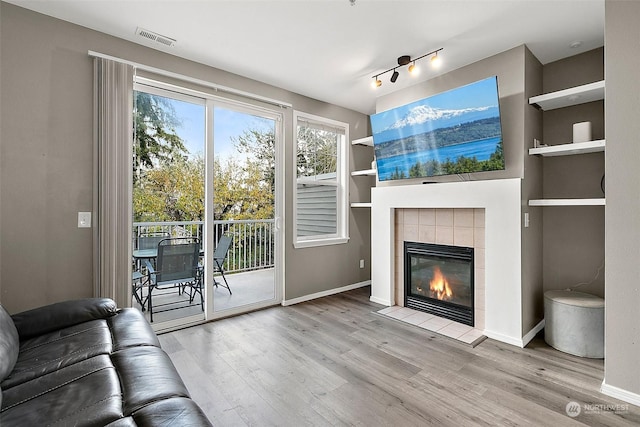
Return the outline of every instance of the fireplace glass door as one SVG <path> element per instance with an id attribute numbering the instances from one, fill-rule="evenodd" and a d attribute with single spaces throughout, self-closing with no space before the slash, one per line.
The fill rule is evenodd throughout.
<path id="1" fill-rule="evenodd" d="M 411 308 L 423 311 L 468 325 L 473 326 L 473 312 L 474 298 L 473 279 L 474 275 L 473 258 L 473 248 L 459 247 L 411 242 L 405 242 L 405 306 Z"/>

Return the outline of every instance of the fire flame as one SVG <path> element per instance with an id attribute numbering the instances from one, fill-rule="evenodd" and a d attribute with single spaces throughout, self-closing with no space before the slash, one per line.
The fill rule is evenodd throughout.
<path id="1" fill-rule="evenodd" d="M 430 289 L 435 295 L 437 299 L 442 300 L 448 300 L 452 299 L 453 294 L 446 277 L 442 273 L 439 267 L 435 265 L 433 278 L 430 282 Z"/>

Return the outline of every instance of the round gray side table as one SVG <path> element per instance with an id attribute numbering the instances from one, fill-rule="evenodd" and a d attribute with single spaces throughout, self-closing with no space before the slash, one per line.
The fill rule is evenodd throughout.
<path id="1" fill-rule="evenodd" d="M 563 290 L 553 290 L 544 293 L 545 337 L 546 343 L 558 350 L 577 356 L 591 358 L 604 358 L 604 299 L 587 293 Z"/>

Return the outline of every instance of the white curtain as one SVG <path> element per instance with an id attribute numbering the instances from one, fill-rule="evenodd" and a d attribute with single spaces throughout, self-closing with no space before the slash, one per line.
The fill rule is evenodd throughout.
<path id="1" fill-rule="evenodd" d="M 131 249 L 132 210 L 131 206 L 132 180 L 133 108 L 133 88 L 134 68 L 129 65 L 101 58 L 94 58 L 94 203 L 94 296 L 113 298 L 120 307 L 131 306 Z"/>

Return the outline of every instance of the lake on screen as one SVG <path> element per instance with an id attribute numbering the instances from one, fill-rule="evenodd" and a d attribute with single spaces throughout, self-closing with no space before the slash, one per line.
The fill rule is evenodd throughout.
<path id="1" fill-rule="evenodd" d="M 410 153 L 379 159 L 377 159 L 378 177 L 379 181 L 389 180 L 397 168 L 399 172 L 403 172 L 408 178 L 410 168 L 418 162 L 423 163 L 430 160 L 435 160 L 442 162 L 448 160 L 455 161 L 460 157 L 476 158 L 479 161 L 488 160 L 495 151 L 502 137 L 494 137 L 450 146 L 438 149 L 427 150 Z"/>

